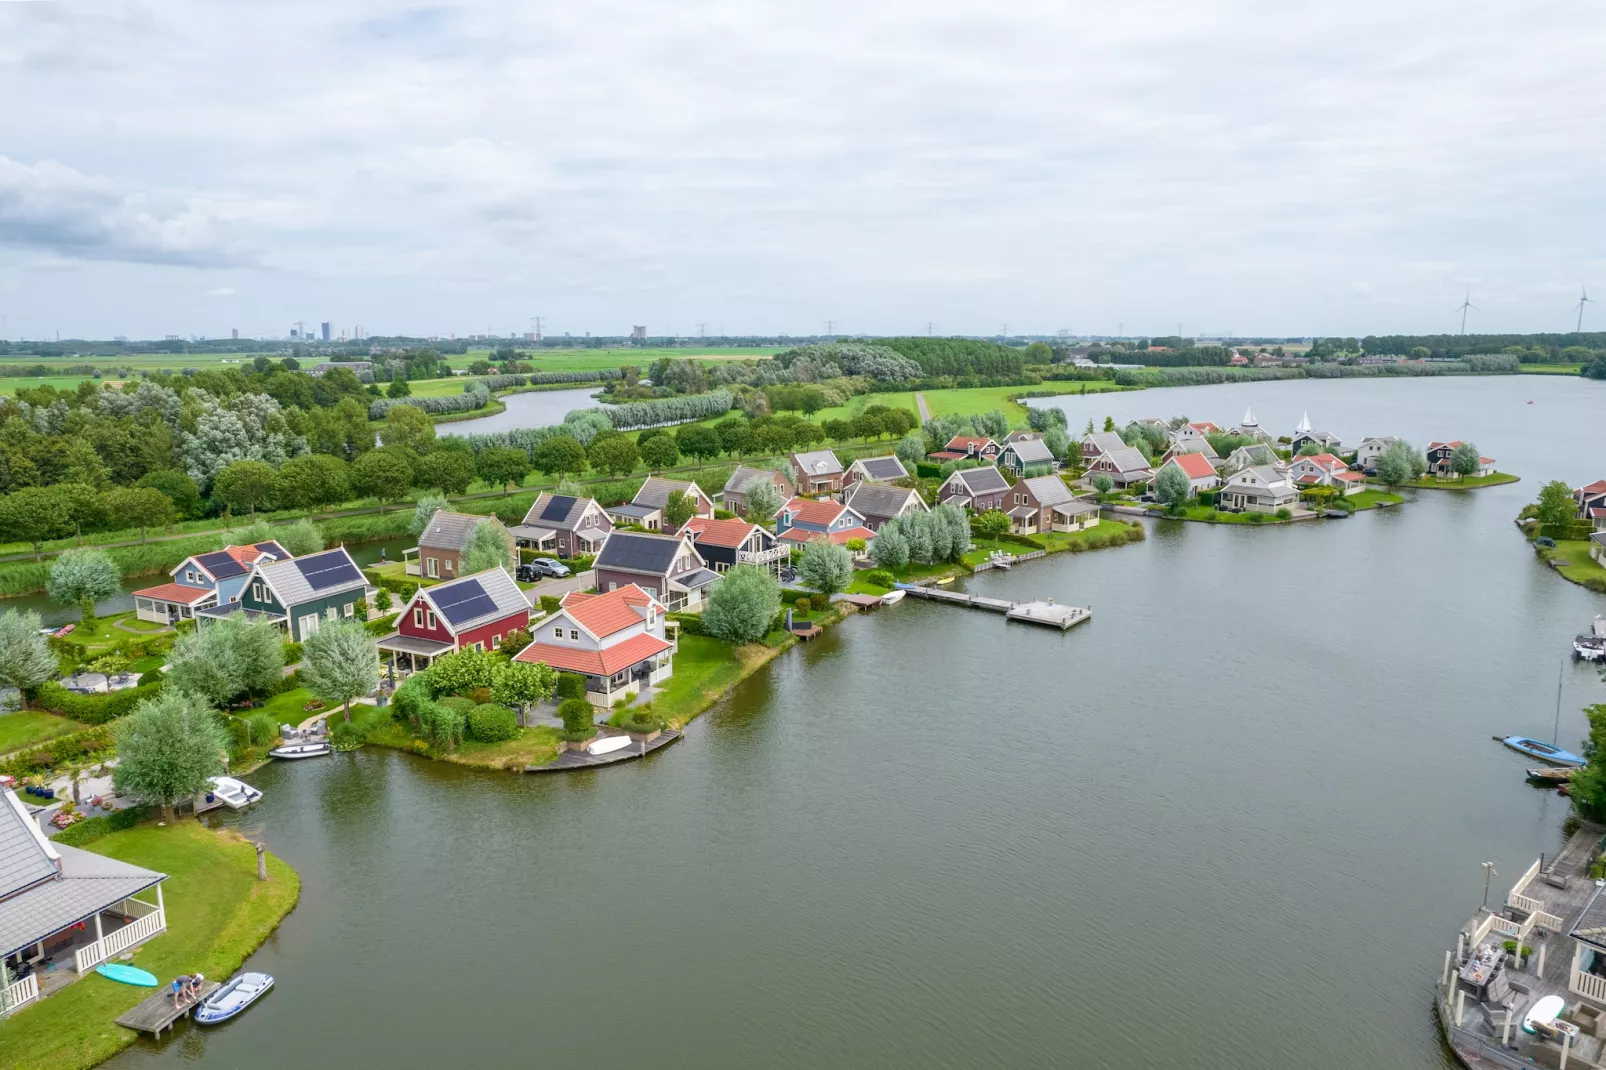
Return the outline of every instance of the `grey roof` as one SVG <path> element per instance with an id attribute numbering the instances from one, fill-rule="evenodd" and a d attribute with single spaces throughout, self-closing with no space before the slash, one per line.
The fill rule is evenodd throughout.
<path id="1" fill-rule="evenodd" d="M 1272 466 L 1257 465 L 1247 467 L 1234 474 L 1227 483 L 1225 489 L 1261 497 L 1297 496 L 1297 491 L 1289 481 L 1286 475 Z M 1256 482 L 1248 482 L 1248 477 L 1252 477 Z"/>
<path id="2" fill-rule="evenodd" d="M 662 506 L 652 506 L 632 503 L 613 506 L 607 510 L 610 515 L 621 515 L 634 518 L 642 519 L 662 511 Z"/>
<path id="3" fill-rule="evenodd" d="M 682 587 L 689 590 L 693 590 L 708 586 L 720 578 L 719 574 L 705 568 L 700 568 L 672 578 L 668 581 L 673 585 Z"/>
<path id="4" fill-rule="evenodd" d="M 678 481 L 654 476 L 648 478 L 632 499 L 631 505 L 645 505 L 657 508 L 666 506 L 670 495 L 675 492 L 689 493 L 695 491 L 695 496 L 703 496 L 701 490 L 695 483 Z"/>
<path id="5" fill-rule="evenodd" d="M 1591 541 L 1603 547 L 1606 547 L 1606 531 L 1597 531 L 1591 533 L 1590 538 Z"/>
<path id="6" fill-rule="evenodd" d="M 1124 473 L 1138 471 L 1149 467 L 1149 462 L 1139 450 L 1134 447 L 1122 446 L 1121 448 L 1107 451 L 1104 455 L 1119 473 Z"/>
<path id="7" fill-rule="evenodd" d="M 1041 506 L 1051 506 L 1074 500 L 1074 496 L 1063 480 L 1055 475 L 1025 478 L 1021 482 Z"/>
<path id="8" fill-rule="evenodd" d="M 454 644 L 449 642 L 404 635 L 398 632 L 384 636 L 377 641 L 377 645 L 380 649 L 427 656 L 433 656 L 447 652 L 453 649 Z M 526 609 L 530 608 L 526 602 Z"/>
<path id="9" fill-rule="evenodd" d="M 445 550 L 462 551 L 466 548 L 473 531 L 480 521 L 488 518 L 480 516 L 453 512 L 440 508 L 433 515 L 419 537 L 419 546 Z"/>
<path id="10" fill-rule="evenodd" d="M 1054 512 L 1069 516 L 1082 515 L 1091 512 L 1099 512 L 1099 506 L 1094 502 L 1081 499 L 1072 499 L 1071 501 L 1055 504 L 1052 508 Z"/>
<path id="11" fill-rule="evenodd" d="M 1010 443 L 1008 447 L 1023 464 L 1051 463 L 1056 459 L 1043 440 L 1039 439 L 1027 439 Z"/>
<path id="12" fill-rule="evenodd" d="M 1091 441 L 1101 453 L 1106 453 L 1121 449 L 1127 448 L 1125 443 L 1117 432 L 1097 432 L 1084 436 L 1083 443 Z"/>
<path id="13" fill-rule="evenodd" d="M 1228 461 L 1233 464 L 1241 466 L 1259 465 L 1266 466 L 1275 464 L 1277 457 L 1271 447 L 1263 443 L 1253 443 L 1238 447 L 1229 457 Z"/>
<path id="14" fill-rule="evenodd" d="M 814 477 L 843 473 L 841 462 L 831 450 L 823 451 L 801 452 L 793 455 L 800 471 Z"/>
<path id="15" fill-rule="evenodd" d="M 1020 518 L 1035 516 L 1039 511 L 1035 508 L 1030 506 L 1022 505 L 1010 509 L 1008 513 L 1009 516 Z"/>
<path id="16" fill-rule="evenodd" d="M 866 518 L 888 519 L 900 515 L 912 496 L 925 511 L 925 505 L 916 490 L 862 481 L 854 485 L 845 503 Z"/>
<path id="17" fill-rule="evenodd" d="M 1202 436 L 1197 438 L 1190 438 L 1174 442 L 1167 452 L 1173 455 L 1181 453 L 1200 453 L 1210 460 L 1215 461 L 1220 459 L 1219 455 L 1206 439 Z"/>
<path id="18" fill-rule="evenodd" d="M 540 527 L 524 524 L 519 524 L 508 528 L 509 532 L 517 539 L 524 539 L 539 542 L 555 534 L 553 529 Z"/>
<path id="19" fill-rule="evenodd" d="M 7 799 L 0 806 L 0 897 L 9 896 L 31 885 L 55 876 L 56 868 L 35 822 L 27 813 L 16 793 L 6 790 Z"/>
<path id="20" fill-rule="evenodd" d="M 1044 433 L 1033 430 L 1023 429 L 1016 429 L 1008 433 L 1003 440 L 1004 444 L 1010 444 L 1021 441 L 1040 439 L 1044 438 Z"/>
<path id="21" fill-rule="evenodd" d="M 618 569 L 664 576 L 685 543 L 682 537 L 615 530 L 609 534 L 594 563 L 594 567 L 600 569 Z"/>
<path id="22" fill-rule="evenodd" d="M 326 595 L 365 588 L 367 582 L 343 545 L 311 555 L 280 561 L 259 563 L 255 570 L 269 585 L 286 609 Z"/>
<path id="23" fill-rule="evenodd" d="M 1337 436 L 1324 430 L 1311 430 L 1307 431 L 1299 431 L 1294 434 L 1290 442 L 1297 441 L 1302 438 L 1308 438 L 1318 442 L 1338 444 L 1342 441 Z"/>
<path id="24" fill-rule="evenodd" d="M 759 469 L 738 465 L 722 489 L 724 493 L 745 493 L 747 488 L 754 480 L 767 478 L 774 479 L 778 477 L 784 480 L 789 486 L 791 481 L 783 475 L 768 469 Z"/>
<path id="25" fill-rule="evenodd" d="M 241 613 L 246 621 L 264 619 L 274 622 L 285 621 L 286 614 L 276 614 L 261 610 L 243 608 L 237 601 L 220 605 L 216 605 L 195 609 L 196 617 L 202 616 L 219 619 L 225 619 L 235 613 Z"/>
<path id="26" fill-rule="evenodd" d="M 575 530 L 595 499 L 584 497 L 558 496 L 544 491 L 533 503 L 523 519 L 523 526 L 542 528 L 550 530 Z"/>
<path id="27" fill-rule="evenodd" d="M 995 466 L 983 466 L 975 468 L 960 470 L 953 473 L 950 478 L 958 478 L 973 496 L 1006 491 L 1009 489 L 1009 484 Z"/>
<path id="28" fill-rule="evenodd" d="M 215 579 L 222 579 L 244 574 L 249 571 L 249 566 L 241 564 L 225 549 L 195 556 L 193 559 Z M 288 559 L 291 555 L 276 540 L 252 544 L 252 548 L 269 555 L 276 560 Z"/>
<path id="29" fill-rule="evenodd" d="M 530 604 L 512 577 L 501 566 L 419 590 L 420 595 L 432 603 L 454 632 L 461 632 L 483 623 L 504 618 L 519 612 L 528 613 Z"/>
<path id="30" fill-rule="evenodd" d="M 880 457 L 862 458 L 853 462 L 850 468 L 856 468 L 863 473 L 866 479 L 881 481 L 888 481 L 907 478 L 908 472 L 900 460 L 894 455 Z"/>

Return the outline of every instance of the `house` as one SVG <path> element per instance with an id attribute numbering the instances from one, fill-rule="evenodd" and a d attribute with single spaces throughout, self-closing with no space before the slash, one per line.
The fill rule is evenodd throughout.
<path id="1" fill-rule="evenodd" d="M 1395 436 L 1367 436 L 1357 447 L 1355 453 L 1355 466 L 1363 471 L 1375 468 L 1378 460 L 1394 445 L 1401 444 L 1403 440 Z"/>
<path id="2" fill-rule="evenodd" d="M 1331 454 L 1323 454 L 1295 457 L 1287 467 L 1287 477 L 1300 489 L 1316 486 L 1325 486 L 1340 489 L 1345 496 L 1365 490 L 1365 476 L 1350 469 L 1342 460 Z"/>
<path id="3" fill-rule="evenodd" d="M 841 491 L 844 472 L 840 461 L 831 450 L 807 452 L 792 452 L 788 458 L 797 494 L 809 495 L 830 495 Z"/>
<path id="4" fill-rule="evenodd" d="M 1460 440 L 1446 442 L 1431 442 L 1426 450 L 1427 472 L 1439 478 L 1454 478 L 1456 474 L 1453 467 L 1453 454 L 1455 449 L 1465 444 Z M 1484 476 L 1493 474 L 1495 470 L 1495 459 L 1480 456 L 1478 469 L 1473 475 Z"/>
<path id="5" fill-rule="evenodd" d="M 1003 506 L 1012 523 L 1012 529 L 1017 535 L 1054 531 L 1065 532 L 1081 530 L 1099 524 L 1099 508 L 1095 503 L 1075 497 L 1062 479 L 1055 475 L 1022 478 L 1009 491 Z"/>
<path id="6" fill-rule="evenodd" d="M 1136 447 L 1124 447 L 1104 453 L 1086 465 L 1085 474 L 1089 480 L 1100 474 L 1109 475 L 1117 488 L 1124 488 L 1151 480 L 1154 475 L 1148 461 Z"/>
<path id="7" fill-rule="evenodd" d="M 583 675 L 586 681 L 586 697 L 596 708 L 607 709 L 618 699 L 633 699 L 672 676 L 675 645 L 665 635 L 666 606 L 638 585 L 629 584 L 597 594 L 571 592 L 563 596 L 559 612 L 537 624 L 532 643 L 516 654 L 513 660 L 546 664 L 555 670 Z M 663 539 L 672 538 L 617 531 L 608 538 Z"/>
<path id="8" fill-rule="evenodd" d="M 1236 448 L 1219 466 L 1219 471 L 1225 475 L 1230 475 L 1247 467 L 1254 466 L 1277 466 L 1281 461 L 1270 446 L 1261 441 Z"/>
<path id="9" fill-rule="evenodd" d="M 463 557 L 475 528 L 482 522 L 490 521 L 504 538 L 512 555 L 517 557 L 514 537 L 496 517 L 459 513 L 438 509 L 419 536 L 418 546 L 403 549 L 404 573 L 431 579 L 454 578 L 463 572 Z M 416 555 L 417 560 L 409 560 L 409 555 Z"/>
<path id="10" fill-rule="evenodd" d="M 1231 435 L 1252 438 L 1258 441 L 1270 442 L 1273 437 L 1262 428 L 1252 411 L 1252 407 L 1248 407 L 1243 418 L 1238 425 L 1227 432 Z"/>
<path id="11" fill-rule="evenodd" d="M 345 369 L 360 377 L 365 373 L 371 373 L 373 368 L 373 362 L 367 361 L 341 361 L 339 362 L 321 362 L 314 365 L 310 370 L 309 374 L 316 377 L 321 377 L 333 369 Z"/>
<path id="12" fill-rule="evenodd" d="M 288 559 L 291 555 L 276 540 L 243 546 L 227 546 L 220 550 L 189 557 L 170 572 L 173 581 L 133 592 L 137 619 L 166 624 L 193 617 L 197 611 L 208 606 L 227 605 L 237 600 L 252 566 L 259 560 Z"/>
<path id="13" fill-rule="evenodd" d="M 937 496 L 939 502 L 960 505 L 976 513 L 1001 508 L 1010 486 L 997 467 L 986 466 L 955 471 L 939 487 Z"/>
<path id="14" fill-rule="evenodd" d="M 1085 435 L 1081 441 L 1081 449 L 1084 465 L 1089 463 L 1106 453 L 1126 448 L 1126 444 L 1117 432 L 1097 432 Z"/>
<path id="15" fill-rule="evenodd" d="M 718 573 L 724 573 L 737 564 L 759 565 L 777 573 L 789 563 L 790 546 L 759 525 L 740 519 L 715 519 L 692 517 L 677 534 L 690 538 L 707 567 Z"/>
<path id="16" fill-rule="evenodd" d="M 238 603 L 202 612 L 201 617 L 224 617 L 234 610 L 243 610 L 248 618 L 262 617 L 284 625 L 291 641 L 302 642 L 317 630 L 321 620 L 353 619 L 355 602 L 366 597 L 367 582 L 345 548 L 339 546 L 318 553 L 280 561 L 261 561 L 254 565 Z"/>
<path id="17" fill-rule="evenodd" d="M 1057 471 L 1060 466 L 1058 461 L 1042 439 L 1026 439 L 1007 444 L 999 454 L 999 465 L 1012 471 L 1018 476 L 1030 468 L 1045 466 L 1051 471 Z"/>
<path id="18" fill-rule="evenodd" d="M 1185 424 L 1170 431 L 1168 437 L 1172 449 L 1181 446 L 1193 446 L 1192 452 L 1202 452 L 1204 448 L 1209 448 L 1208 434 L 1220 434 L 1221 430 L 1215 424 L 1208 422 L 1198 422 Z"/>
<path id="19" fill-rule="evenodd" d="M 942 463 L 952 460 L 992 460 L 998 458 L 1002 448 L 990 438 L 970 436 L 954 436 L 946 445 L 943 450 L 928 455 L 930 459 Z"/>
<path id="20" fill-rule="evenodd" d="M 1044 438 L 1044 432 L 1028 429 L 1017 429 L 1011 431 L 1004 437 L 1003 442 L 1005 446 L 1018 441 L 1040 439 Z"/>
<path id="21" fill-rule="evenodd" d="M 1325 451 L 1336 453 L 1342 451 L 1342 443 L 1338 437 L 1326 431 L 1316 430 L 1311 427 L 1307 412 L 1303 414 L 1300 423 L 1290 441 L 1290 450 L 1296 454 L 1307 445 L 1313 444 Z"/>
<path id="22" fill-rule="evenodd" d="M 709 587 L 719 576 L 708 567 L 687 536 L 615 530 L 608 536 L 593 565 L 596 587 L 599 592 L 608 592 L 634 584 L 674 612 L 699 609 Z"/>
<path id="23" fill-rule="evenodd" d="M 851 463 L 845 473 L 843 483 L 844 488 L 850 487 L 860 482 L 889 483 L 908 478 L 909 474 L 899 458 L 893 455 L 858 459 Z"/>
<path id="24" fill-rule="evenodd" d="M 98 966 L 167 931 L 162 885 L 168 875 L 47 839 L 21 799 L 10 789 L 0 789 L 0 955 L 16 979 L 9 987 L 7 1002 L 13 1009 L 50 994 Z M 135 897 L 153 892 L 146 900 Z"/>
<path id="25" fill-rule="evenodd" d="M 745 514 L 747 510 L 747 488 L 756 480 L 768 480 L 774 485 L 783 501 L 796 495 L 795 487 L 787 474 L 770 469 L 759 469 L 738 465 L 721 492 L 720 497 L 725 509 L 737 514 Z"/>
<path id="26" fill-rule="evenodd" d="M 839 545 L 844 545 L 851 539 L 862 539 L 867 542 L 874 538 L 874 532 L 866 523 L 866 518 L 852 506 L 828 500 L 815 500 L 799 497 L 791 500 L 777 513 L 775 530 L 780 538 L 795 545 L 801 545 L 818 538 L 826 538 Z"/>
<path id="27" fill-rule="evenodd" d="M 845 497 L 845 504 L 858 513 L 867 527 L 878 533 L 886 522 L 897 517 L 916 512 L 930 512 L 919 491 L 909 488 L 869 482 L 860 482 L 849 488 Z"/>
<path id="28" fill-rule="evenodd" d="M 517 546 L 570 559 L 582 554 L 594 555 L 614 525 L 605 510 L 592 498 L 561 495 L 543 492 L 535 500 L 520 523 L 509 529 Z"/>
<path id="29" fill-rule="evenodd" d="M 1606 565 L 1606 530 L 1594 530 L 1590 536 L 1590 554 L 1591 558 L 1602 565 Z"/>
<path id="30" fill-rule="evenodd" d="M 1156 477 L 1167 468 L 1177 468 L 1188 478 L 1190 496 L 1196 495 L 1201 491 L 1215 489 L 1221 485 L 1221 480 L 1215 468 L 1206 456 L 1198 452 L 1187 452 L 1173 456 L 1163 464 L 1156 473 Z"/>
<path id="31" fill-rule="evenodd" d="M 1173 457 L 1187 453 L 1194 453 L 1203 456 L 1214 465 L 1220 461 L 1219 455 L 1206 439 L 1184 439 L 1173 444 L 1161 458 L 1162 465 Z"/>
<path id="32" fill-rule="evenodd" d="M 489 650 L 500 649 L 507 634 L 529 628 L 532 606 L 511 576 L 500 566 L 431 586 L 421 586 L 401 609 L 396 631 L 379 639 L 377 644 L 388 660 L 409 670 L 425 668 L 437 657 L 465 649 Z"/>
<path id="33" fill-rule="evenodd" d="M 1216 507 L 1225 511 L 1275 513 L 1278 509 L 1294 507 L 1298 500 L 1298 491 L 1286 474 L 1271 466 L 1250 466 L 1232 475 L 1216 493 Z"/>
<path id="34" fill-rule="evenodd" d="M 714 502 L 695 482 L 684 482 L 650 475 L 629 503 L 608 507 L 607 512 L 611 520 L 618 525 L 635 525 L 651 531 L 665 530 L 668 526 L 663 513 L 672 494 L 680 492 L 693 502 L 693 516 L 713 518 Z"/>
<path id="35" fill-rule="evenodd" d="M 1581 519 L 1595 519 L 1596 512 L 1606 511 L 1606 478 L 1575 489 L 1572 496 L 1577 504 L 1576 518 Z"/>

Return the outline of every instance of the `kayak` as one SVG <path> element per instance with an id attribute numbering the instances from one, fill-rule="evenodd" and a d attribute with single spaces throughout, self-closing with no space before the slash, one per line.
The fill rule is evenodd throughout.
<path id="1" fill-rule="evenodd" d="M 126 984 L 144 987 L 156 987 L 159 983 L 155 976 L 144 970 L 126 964 L 113 963 L 97 966 L 96 972 L 109 979 Z"/>
<path id="2" fill-rule="evenodd" d="M 236 1016 L 263 995 L 273 986 L 274 980 L 272 976 L 264 973 L 247 972 L 236 976 L 199 1003 L 194 1012 L 194 1019 L 201 1024 L 217 1024 Z"/>

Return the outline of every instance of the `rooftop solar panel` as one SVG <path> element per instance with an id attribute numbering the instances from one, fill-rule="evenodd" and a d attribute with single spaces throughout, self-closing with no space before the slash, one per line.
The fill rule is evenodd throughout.
<path id="1" fill-rule="evenodd" d="M 312 590 L 321 590 L 360 579 L 361 575 L 355 566 L 342 554 L 336 553 L 292 560 Z"/>
<path id="2" fill-rule="evenodd" d="M 455 625 L 494 612 L 497 607 L 495 601 L 484 589 L 478 580 L 468 579 L 453 584 L 446 588 L 431 592 L 431 598 L 448 621 Z"/>
<path id="3" fill-rule="evenodd" d="M 197 559 L 202 566 L 216 578 L 221 579 L 243 574 L 247 570 L 236 561 L 231 555 L 224 551 L 216 551 L 210 553 L 199 555 Z"/>
<path id="4" fill-rule="evenodd" d="M 542 520 L 558 522 L 565 520 L 577 500 L 574 496 L 554 496 L 541 515 Z"/>

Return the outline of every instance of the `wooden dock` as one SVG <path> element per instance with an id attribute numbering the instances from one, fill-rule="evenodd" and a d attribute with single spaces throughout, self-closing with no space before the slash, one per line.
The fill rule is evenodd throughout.
<path id="1" fill-rule="evenodd" d="M 945 590 L 929 586 L 912 586 L 904 588 L 909 596 L 1003 613 L 1006 619 L 1055 627 L 1065 630 L 1090 618 L 1091 609 L 1060 604 L 1050 601 L 1013 602 L 1006 600 Z"/>
<path id="2" fill-rule="evenodd" d="M 163 1029 L 169 1029 L 181 1018 L 188 1014 L 195 1005 L 220 987 L 220 982 L 209 980 L 203 982 L 200 996 L 180 1000 L 176 1008 L 170 987 L 162 987 L 155 993 L 115 1020 L 115 1025 L 159 1036 Z"/>
<path id="3" fill-rule="evenodd" d="M 665 729 L 653 740 L 644 744 L 634 744 L 603 755 L 593 755 L 584 751 L 566 751 L 560 754 L 551 762 L 544 765 L 527 765 L 525 771 L 529 773 L 543 773 L 569 771 L 598 767 L 639 758 L 651 753 L 682 738 L 682 733 L 673 729 Z"/>

